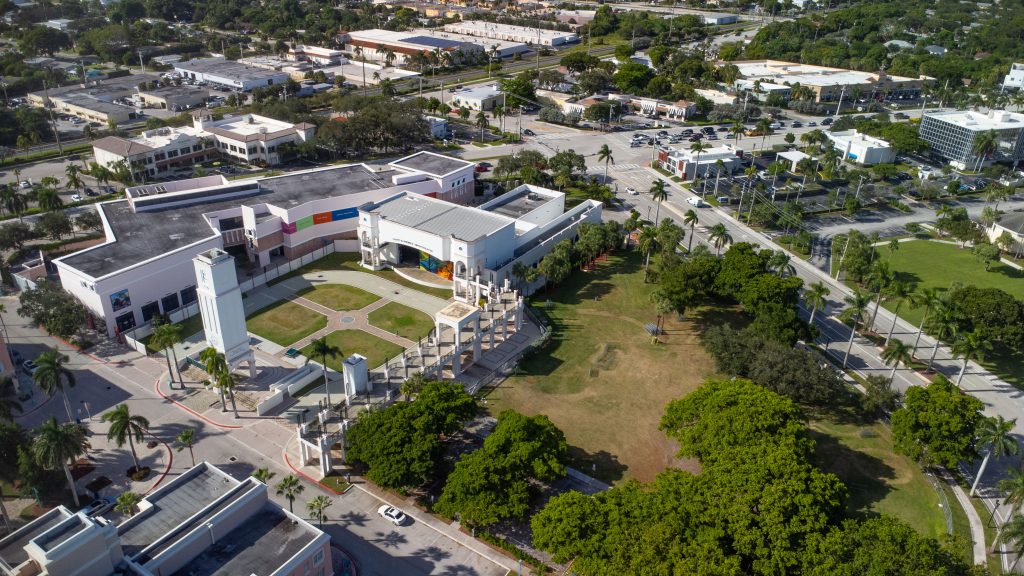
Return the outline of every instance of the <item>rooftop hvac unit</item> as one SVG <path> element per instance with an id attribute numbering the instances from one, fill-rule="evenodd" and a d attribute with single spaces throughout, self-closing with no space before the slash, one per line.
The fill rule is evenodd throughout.
<path id="1" fill-rule="evenodd" d="M 149 195 L 149 191 L 144 189 L 142 189 L 138 191 L 138 195 L 141 197 L 142 196 L 147 196 Z"/>

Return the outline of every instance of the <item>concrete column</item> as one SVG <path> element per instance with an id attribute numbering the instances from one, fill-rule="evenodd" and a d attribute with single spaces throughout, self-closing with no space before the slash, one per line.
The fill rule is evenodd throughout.
<path id="1" fill-rule="evenodd" d="M 494 350 L 495 344 L 495 336 L 496 328 L 492 318 L 492 321 L 489 327 L 489 341 L 490 349 Z"/>
<path id="2" fill-rule="evenodd" d="M 452 372 L 454 376 L 456 376 L 461 373 L 461 349 L 457 347 L 454 352 L 452 358 Z"/>
<path id="3" fill-rule="evenodd" d="M 524 311 L 524 304 L 521 298 L 517 300 L 515 308 L 515 328 L 516 332 L 520 331 L 522 326 L 523 317 Z"/>
<path id="4" fill-rule="evenodd" d="M 480 329 L 480 318 L 478 315 L 474 324 L 473 339 L 473 344 L 474 362 L 479 361 L 482 353 L 482 335 Z"/>
<path id="5" fill-rule="evenodd" d="M 500 319 L 502 331 L 502 341 L 505 342 L 508 340 L 508 312 L 504 311 Z"/>
<path id="6" fill-rule="evenodd" d="M 330 458 L 330 454 L 329 447 L 325 446 L 325 443 L 321 438 L 320 443 L 320 455 L 321 471 L 324 476 L 328 475 L 331 469 Z"/>

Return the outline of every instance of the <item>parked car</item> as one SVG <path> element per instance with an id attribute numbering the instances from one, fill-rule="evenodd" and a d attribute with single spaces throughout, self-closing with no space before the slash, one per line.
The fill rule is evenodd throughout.
<path id="1" fill-rule="evenodd" d="M 107 513 L 114 508 L 116 502 L 114 498 L 108 496 L 96 499 L 80 510 L 90 517 L 95 517 Z"/>
<path id="2" fill-rule="evenodd" d="M 30 189 L 32 186 L 30 182 L 26 180 L 24 180 L 19 183 L 19 187 L 22 189 Z"/>
<path id="3" fill-rule="evenodd" d="M 22 365 L 22 369 L 27 375 L 32 376 L 38 368 L 38 365 L 32 360 L 26 360 Z"/>
<path id="4" fill-rule="evenodd" d="M 791 125 L 792 128 L 799 128 L 803 126 L 803 124 L 802 123 L 798 121 L 794 121 Z"/>
<path id="5" fill-rule="evenodd" d="M 89 197 L 94 197 L 99 195 L 96 191 L 89 187 L 85 187 L 84 190 L 85 195 Z"/>
<path id="6" fill-rule="evenodd" d="M 832 124 L 834 120 L 833 119 L 829 117 L 830 118 L 826 118 L 821 121 L 821 125 L 826 126 L 827 126 Z"/>
<path id="7" fill-rule="evenodd" d="M 406 522 L 407 517 L 401 510 L 385 504 L 379 507 L 378 513 L 381 517 L 397 526 L 400 526 Z"/>
<path id="8" fill-rule="evenodd" d="M 732 198 L 728 196 L 720 196 L 716 198 L 716 201 L 720 204 L 726 205 L 731 204 L 732 200 Z"/>
<path id="9" fill-rule="evenodd" d="M 530 129 L 529 130 L 528 128 L 523 130 L 523 134 L 529 136 L 536 136 L 536 133 Z"/>
<path id="10" fill-rule="evenodd" d="M 80 194 L 73 194 L 70 199 L 74 202 L 78 202 L 84 199 L 83 198 Z"/>
<path id="11" fill-rule="evenodd" d="M 629 195 L 639 195 L 639 193 L 635 188 L 631 187 L 627 187 L 625 191 Z"/>
<path id="12" fill-rule="evenodd" d="M 811 121 L 807 123 L 808 128 L 809 127 L 815 127 L 817 126 L 817 122 L 813 121 Z"/>

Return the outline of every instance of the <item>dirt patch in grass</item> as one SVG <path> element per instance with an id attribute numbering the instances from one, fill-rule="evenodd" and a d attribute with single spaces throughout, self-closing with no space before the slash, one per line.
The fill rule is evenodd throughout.
<path id="1" fill-rule="evenodd" d="M 342 284 L 327 284 L 325 285 L 318 285 L 298 291 L 298 295 L 316 303 L 336 311 L 359 310 L 381 299 L 376 295 L 356 287 Z"/>
<path id="2" fill-rule="evenodd" d="M 342 355 L 328 358 L 327 363 L 331 369 L 341 372 L 344 359 L 353 354 L 359 354 L 367 358 L 367 364 L 371 370 L 383 364 L 387 360 L 397 356 L 403 349 L 402 347 L 377 337 L 361 330 L 338 330 L 326 335 L 328 343 L 342 350 Z M 302 349 L 301 353 L 307 357 L 318 361 L 322 359 L 311 356 L 311 345 Z"/>
<path id="3" fill-rule="evenodd" d="M 283 301 L 259 310 L 247 319 L 247 330 L 282 346 L 288 346 L 317 331 L 326 327 L 327 323 L 326 317 L 308 308 L 292 302 Z"/>
<path id="4" fill-rule="evenodd" d="M 368 316 L 369 323 L 377 327 L 392 333 L 414 341 L 427 335 L 434 326 L 433 320 L 427 315 L 422 312 L 396 302 L 391 302 L 371 312 Z"/>
<path id="5" fill-rule="evenodd" d="M 575 467 L 611 483 L 627 478 L 649 481 L 668 466 L 698 471 L 697 461 L 676 459 L 677 446 L 657 428 L 667 403 L 694 390 L 714 369 L 713 362 L 699 344 L 699 332 L 705 319 L 699 314 L 679 320 L 674 317 L 667 319 L 662 343 L 655 345 L 643 327 L 657 318 L 649 297 L 655 285 L 643 283 L 642 258 L 635 252 L 616 254 L 590 272 L 576 272 L 557 289 L 535 295 L 532 302 L 549 320 L 553 331 L 548 345 L 523 360 L 519 371 L 487 395 L 487 408 L 495 415 L 508 407 L 530 415 L 544 413 L 567 434 Z"/>
<path id="6" fill-rule="evenodd" d="M 878 423 L 865 425 L 818 420 L 810 423 L 812 437 L 816 443 L 815 455 L 818 466 L 837 475 L 849 489 L 848 508 L 853 515 L 870 516 L 884 513 L 902 519 L 924 535 L 944 540 L 947 531 L 943 510 L 939 506 L 939 497 L 918 465 L 909 459 L 894 452 L 890 429 Z"/>

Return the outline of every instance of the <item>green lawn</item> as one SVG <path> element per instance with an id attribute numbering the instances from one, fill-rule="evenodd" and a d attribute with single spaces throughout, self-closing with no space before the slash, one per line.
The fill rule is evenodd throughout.
<path id="1" fill-rule="evenodd" d="M 954 282 L 981 288 L 999 288 L 1019 299 L 1024 299 L 1024 273 L 1003 264 L 993 265 L 987 273 L 983 265 L 971 254 L 969 249 L 961 249 L 954 245 L 921 240 L 900 243 L 900 249 L 893 253 L 883 246 L 878 252 L 888 261 L 892 270 L 898 273 L 900 278 L 914 283 L 918 288 L 929 287 L 948 289 Z M 1019 388 L 1024 388 L 1024 359 L 1019 355 L 991 352 L 982 364 L 1005 381 Z M 924 309 L 915 309 L 905 304 L 900 309 L 900 316 L 914 325 L 920 324 Z M 891 311 L 895 308 L 893 303 L 887 302 L 882 305 Z"/>
<path id="2" fill-rule="evenodd" d="M 553 328 L 549 343 L 523 360 L 515 374 L 487 394 L 487 408 L 494 416 L 507 407 L 528 415 L 545 414 L 565 433 L 574 466 L 609 483 L 631 478 L 649 482 L 666 467 L 682 467 L 697 472 L 697 462 L 676 459 L 677 446 L 657 428 L 667 403 L 694 390 L 714 369 L 714 363 L 699 344 L 699 334 L 707 322 L 734 321 L 735 314 L 694 311 L 680 321 L 671 315 L 665 322 L 666 335 L 655 345 L 643 326 L 657 319 L 650 295 L 656 285 L 643 283 L 643 260 L 638 252 L 616 253 L 592 272 L 575 272 L 558 287 L 533 295 L 531 303 Z"/>
<path id="3" fill-rule="evenodd" d="M 360 257 L 359 253 L 341 252 L 335 252 L 270 281 L 267 285 L 273 285 L 289 278 L 312 272 L 317 272 L 331 270 L 351 270 L 380 276 L 401 285 L 448 300 L 452 297 L 452 290 L 427 287 L 408 280 L 389 269 L 378 271 L 373 271 L 360 266 Z"/>
<path id="4" fill-rule="evenodd" d="M 183 340 L 203 330 L 202 317 L 200 313 L 196 313 L 196 314 L 176 324 L 181 327 L 180 335 Z M 148 345 L 152 335 L 150 335 L 141 340 L 151 352 L 161 352 Z"/>
<path id="5" fill-rule="evenodd" d="M 414 341 L 427 335 L 434 326 L 433 319 L 424 313 L 396 302 L 391 302 L 371 312 L 368 316 L 369 323 L 377 327 L 392 333 Z"/>
<path id="6" fill-rule="evenodd" d="M 947 532 L 943 510 L 939 507 L 939 496 L 915 462 L 893 451 L 890 429 L 878 423 L 865 426 L 820 420 L 813 420 L 811 424 L 812 436 L 816 442 L 816 462 L 824 470 L 835 473 L 849 489 L 849 511 L 856 515 L 888 514 L 904 520 L 922 534 L 943 540 Z"/>
<path id="7" fill-rule="evenodd" d="M 892 270 L 897 272 L 900 278 L 915 284 L 918 288 L 931 287 L 946 289 L 956 282 L 981 288 L 999 288 L 1019 299 L 1024 299 L 1024 273 L 1000 263 L 992 265 L 990 271 L 986 272 L 983 264 L 972 255 L 969 249 L 961 249 L 954 245 L 922 240 L 899 243 L 899 249 L 894 254 L 886 247 L 879 247 L 879 255 L 888 261 Z M 900 310 L 900 316 L 912 323 L 919 324 L 924 310 L 903 306 Z M 892 304 L 882 304 L 891 310 Z"/>
<path id="8" fill-rule="evenodd" d="M 298 295 L 335 311 L 359 310 L 377 301 L 381 297 L 356 287 L 342 284 L 327 284 L 315 286 L 299 291 Z"/>
<path id="9" fill-rule="evenodd" d="M 287 347 L 308 335 L 326 327 L 327 323 L 327 317 L 301 305 L 292 302 L 282 301 L 262 309 L 251 315 L 247 320 L 247 329 L 251 332 L 278 344 Z"/>
<path id="10" fill-rule="evenodd" d="M 337 347 L 343 352 L 339 356 L 328 358 L 327 363 L 329 367 L 341 373 L 343 360 L 352 354 L 359 354 L 366 357 L 368 366 L 371 370 L 382 365 L 387 360 L 395 357 L 403 351 L 402 347 L 372 335 L 361 330 L 337 330 L 326 337 L 329 344 Z M 310 356 L 311 345 L 302 349 L 301 353 L 307 357 L 316 360 L 321 360 Z"/>

